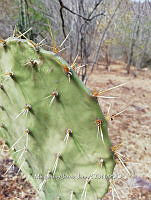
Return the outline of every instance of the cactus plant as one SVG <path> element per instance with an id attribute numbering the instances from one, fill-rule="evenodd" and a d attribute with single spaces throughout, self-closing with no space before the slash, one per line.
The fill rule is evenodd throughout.
<path id="1" fill-rule="evenodd" d="M 44 50 L 30 40 L 11 37 L 0 43 L 0 78 L 1 82 L 0 87 L 0 135 L 5 141 L 9 148 L 10 155 L 13 157 L 14 162 L 25 175 L 30 182 L 37 191 L 40 200 L 61 199 L 96 200 L 102 198 L 108 190 L 109 186 L 109 177 L 112 176 L 115 163 L 113 153 L 111 150 L 111 143 L 108 136 L 107 123 L 98 103 L 97 98 L 92 95 L 91 91 L 84 86 L 77 76 L 73 69 L 60 57 L 54 53 Z M 9 166 L 6 174 L 11 167 Z"/>

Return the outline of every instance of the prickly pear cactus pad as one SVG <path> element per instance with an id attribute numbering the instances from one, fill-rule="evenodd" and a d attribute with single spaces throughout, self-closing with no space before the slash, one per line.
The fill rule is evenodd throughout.
<path id="1" fill-rule="evenodd" d="M 57 200 L 55 199 L 72 200 L 96 200 L 101 199 L 108 190 L 110 179 L 115 165 L 111 148 L 111 143 L 108 136 L 107 127 L 107 123 L 101 111 L 97 100 L 78 78 L 76 74 L 64 60 L 55 54 L 44 50 L 30 40 L 18 39 L 14 37 L 0 43 L 0 137 L 4 139 L 9 148 L 10 155 L 13 157 L 14 162 L 25 175 L 30 182 L 37 191 L 40 200 Z M 6 173 L 12 166 L 8 166 Z"/>

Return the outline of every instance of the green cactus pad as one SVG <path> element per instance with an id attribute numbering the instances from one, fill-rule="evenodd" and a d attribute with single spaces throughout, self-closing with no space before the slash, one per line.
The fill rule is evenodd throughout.
<path id="1" fill-rule="evenodd" d="M 5 141 L 9 148 L 10 154 L 13 158 L 14 162 L 26 176 L 30 182 L 37 191 L 40 200 L 55 200 L 59 199 L 64 200 L 70 199 L 71 200 L 94 200 L 101 199 L 108 190 L 109 184 L 109 179 L 111 176 L 115 165 L 112 151 L 110 150 L 111 144 L 108 136 L 107 127 L 107 123 L 101 111 L 97 100 L 78 78 L 76 74 L 64 60 L 52 52 L 46 51 L 40 48 L 32 42 L 28 40 L 13 38 L 9 38 L 0 44 L 0 124 L 0 135 Z"/>

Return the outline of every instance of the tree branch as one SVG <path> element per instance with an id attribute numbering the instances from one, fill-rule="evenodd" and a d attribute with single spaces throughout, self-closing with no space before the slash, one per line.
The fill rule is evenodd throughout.
<path id="1" fill-rule="evenodd" d="M 65 9 L 71 13 L 77 16 L 82 18 L 83 20 L 87 21 L 91 21 L 95 18 L 101 15 L 104 15 L 104 12 L 101 13 L 96 15 L 97 16 L 93 16 L 92 18 L 87 17 L 89 18 L 87 18 L 71 10 L 63 4 L 62 0 L 58 0 L 62 9 Z M 97 6 L 95 6 L 96 8 L 93 9 L 95 10 L 99 4 L 102 2 L 100 1 L 104 1 L 102 0 L 99 1 L 101 2 L 98 4 L 99 3 L 96 4 Z"/>
<path id="2" fill-rule="evenodd" d="M 60 15 L 62 23 L 62 29 L 64 37 L 66 38 L 65 27 L 64 19 L 63 14 L 63 10 L 64 6 L 61 0 L 59 0 L 60 6 Z"/>
<path id="3" fill-rule="evenodd" d="M 102 36 L 101 37 L 101 38 L 97 51 L 94 61 L 94 62 L 91 69 L 91 74 L 93 72 L 94 68 L 94 66 L 97 62 L 100 50 L 102 46 L 103 41 L 107 31 L 110 26 L 110 24 L 111 24 L 113 19 L 116 14 L 117 11 L 121 4 L 123 0 L 121 0 L 118 4 L 113 13 L 113 14 L 110 19 L 104 31 Z"/>

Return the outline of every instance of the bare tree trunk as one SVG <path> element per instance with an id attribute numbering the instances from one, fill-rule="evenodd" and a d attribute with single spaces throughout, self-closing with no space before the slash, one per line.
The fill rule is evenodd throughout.
<path id="1" fill-rule="evenodd" d="M 133 37 L 131 44 L 129 53 L 127 67 L 126 65 L 127 74 L 130 74 L 130 70 L 133 59 L 134 48 L 135 44 L 135 40 Z"/>
<path id="2" fill-rule="evenodd" d="M 125 63 L 128 63 L 128 53 L 126 49 L 126 47 L 123 51 L 123 58 Z M 124 48 L 124 47 L 123 46 L 123 48 Z"/>
<path id="3" fill-rule="evenodd" d="M 104 31 L 102 36 L 101 37 L 98 48 L 96 52 L 96 55 L 93 63 L 91 69 L 91 74 L 93 72 L 95 64 L 97 63 L 99 54 L 100 52 L 101 46 L 102 48 L 103 41 L 105 37 L 106 33 L 108 30 L 114 18 L 114 16 L 115 16 L 117 11 L 121 4 L 123 0 L 121 0 L 118 4 L 115 10 L 108 23 Z"/>
<path id="4" fill-rule="evenodd" d="M 106 64 L 105 67 L 107 68 L 104 68 L 108 71 L 110 71 L 110 64 L 111 64 L 109 52 L 109 46 L 106 46 L 105 49 L 105 60 Z"/>
<path id="5" fill-rule="evenodd" d="M 126 65 L 127 74 L 130 74 L 130 70 L 132 63 L 133 59 L 134 51 L 135 44 L 138 38 L 140 29 L 140 16 L 139 13 L 136 20 L 136 24 L 134 26 L 134 30 L 131 43 L 130 48 L 130 52 L 129 53 L 127 67 Z M 136 33 L 135 31 L 136 28 Z"/>

